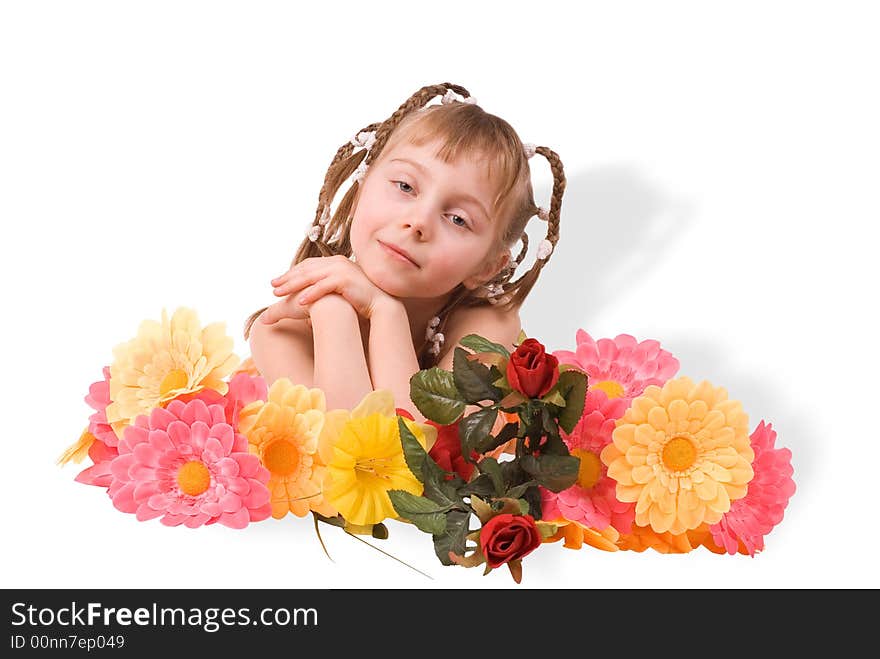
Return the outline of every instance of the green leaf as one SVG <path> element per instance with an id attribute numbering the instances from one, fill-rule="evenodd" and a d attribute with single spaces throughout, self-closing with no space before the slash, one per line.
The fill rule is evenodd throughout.
<path id="1" fill-rule="evenodd" d="M 495 379 L 492 380 L 492 384 L 497 387 L 503 391 L 511 391 L 512 389 L 506 376 L 506 374 L 502 374 L 501 375 L 499 371 L 499 376 Z"/>
<path id="2" fill-rule="evenodd" d="M 490 497 L 495 495 L 495 487 L 491 477 L 487 474 L 481 474 L 463 486 L 458 488 L 457 492 L 459 497 L 475 495 L 485 498 Z"/>
<path id="3" fill-rule="evenodd" d="M 525 482 L 530 481 L 528 473 L 521 468 L 521 460 L 508 460 L 500 463 L 504 480 L 507 483 L 512 487 Z"/>
<path id="4" fill-rule="evenodd" d="M 521 499 L 517 499 L 517 503 L 519 504 L 520 508 L 520 514 L 523 515 L 529 514 L 530 510 L 530 506 L 529 502 L 524 499 L 519 498 Z"/>
<path id="5" fill-rule="evenodd" d="M 554 492 L 559 492 L 574 484 L 577 479 L 580 460 L 576 457 L 561 455 L 543 455 L 539 456 L 525 455 L 520 461 L 523 470 L 531 474 L 540 485 Z"/>
<path id="6" fill-rule="evenodd" d="M 405 460 L 409 469 L 416 478 L 423 482 L 423 469 L 426 459 L 433 461 L 406 425 L 402 417 L 398 417 L 398 427 Z"/>
<path id="7" fill-rule="evenodd" d="M 518 499 L 523 496 L 529 487 L 536 485 L 536 481 L 532 480 L 529 480 L 525 482 L 510 488 L 505 494 L 504 496 L 512 498 Z"/>
<path id="8" fill-rule="evenodd" d="M 521 497 L 529 503 L 530 513 L 534 519 L 541 519 L 543 515 L 542 508 L 542 498 L 539 489 L 535 484 L 526 490 Z"/>
<path id="9" fill-rule="evenodd" d="M 551 415 L 550 410 L 545 406 L 541 406 L 542 424 L 543 433 L 550 434 L 554 434 L 558 433 L 558 425 L 554 415 Z"/>
<path id="10" fill-rule="evenodd" d="M 588 379 L 586 374 L 578 370 L 565 370 L 560 376 L 556 386 L 560 394 L 565 400 L 565 406 L 560 413 L 558 423 L 566 433 L 571 433 L 580 419 L 583 412 Z"/>
<path id="11" fill-rule="evenodd" d="M 434 468 L 427 466 L 423 468 L 424 496 L 435 502 L 444 506 L 450 507 L 457 506 L 462 509 L 465 507 L 457 491 L 462 482 L 460 478 L 456 477 L 449 480 L 446 479 L 446 472 L 434 463 Z"/>
<path id="12" fill-rule="evenodd" d="M 476 443 L 473 448 L 477 453 L 484 454 L 497 448 L 516 436 L 519 428 L 519 423 L 509 423 L 502 427 L 497 436 L 489 435 L 481 442 Z"/>
<path id="13" fill-rule="evenodd" d="M 471 450 L 477 450 L 477 446 L 493 441 L 491 431 L 499 413 L 493 408 L 486 408 L 463 417 L 459 422 L 458 427 L 462 445 L 462 453 L 469 456 Z"/>
<path id="14" fill-rule="evenodd" d="M 550 455 L 569 456 L 570 452 L 566 444 L 558 434 L 554 433 L 548 433 L 545 437 L 545 442 L 542 447 L 542 455 Z"/>
<path id="15" fill-rule="evenodd" d="M 446 529 L 441 533 L 433 536 L 435 552 L 442 565 L 452 565 L 449 555 L 450 550 L 460 556 L 465 555 L 466 545 L 466 537 L 469 531 L 470 511 L 451 510 L 446 516 Z"/>
<path id="16" fill-rule="evenodd" d="M 497 460 L 491 457 L 484 457 L 477 465 L 481 473 L 489 476 L 492 482 L 494 489 L 494 495 L 499 497 L 504 495 L 504 480 L 500 465 Z"/>
<path id="17" fill-rule="evenodd" d="M 434 535 L 445 533 L 446 525 L 446 517 L 444 513 L 449 510 L 452 506 L 441 506 L 427 498 L 414 495 L 404 490 L 389 490 L 388 494 L 392 504 L 399 516 L 410 521 L 424 532 Z"/>
<path id="18" fill-rule="evenodd" d="M 421 413 L 427 418 L 437 423 L 445 425 L 452 423 L 460 417 L 467 406 L 456 388 L 452 373 L 436 367 L 428 369 L 420 370 L 410 378 L 410 397 Z"/>
<path id="19" fill-rule="evenodd" d="M 490 369 L 477 361 L 468 360 L 468 352 L 457 346 L 454 351 L 453 372 L 454 383 L 459 393 L 467 403 L 475 404 L 486 400 L 499 401 L 502 395 L 502 391 L 490 384 Z"/>
<path id="20" fill-rule="evenodd" d="M 543 397 L 541 399 L 542 401 L 547 403 L 552 404 L 558 407 L 566 407 L 566 400 L 561 394 L 555 386 L 554 388 Z"/>
<path id="21" fill-rule="evenodd" d="M 516 345 L 518 346 L 522 344 L 528 337 L 525 332 L 521 329 L 516 341 Z"/>
<path id="22" fill-rule="evenodd" d="M 502 345 L 492 342 L 477 334 L 469 334 L 462 338 L 458 343 L 476 352 L 494 352 L 509 358 L 510 354 L 508 350 Z"/>

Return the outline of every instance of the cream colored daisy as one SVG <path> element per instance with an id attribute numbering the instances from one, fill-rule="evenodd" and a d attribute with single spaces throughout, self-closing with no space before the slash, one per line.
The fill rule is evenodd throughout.
<path id="1" fill-rule="evenodd" d="M 725 388 L 715 388 L 706 380 L 695 386 L 687 376 L 665 382 L 664 387 L 648 386 L 642 395 L 634 399 L 612 433 L 612 442 L 601 451 L 601 459 L 608 467 L 608 476 L 617 481 L 616 494 L 622 502 L 636 502 L 635 525 L 650 526 L 654 532 L 680 534 L 703 523 L 714 524 L 729 510 L 732 501 L 744 497 L 754 473 L 751 464 L 755 456 L 750 444 L 748 417 L 739 401 L 729 400 Z"/>
<path id="2" fill-rule="evenodd" d="M 205 388 L 211 388 L 224 395 L 227 390 L 226 378 L 241 361 L 233 352 L 233 339 L 225 334 L 225 323 L 214 323 L 202 328 L 195 311 L 185 308 L 178 308 L 169 320 L 163 308 L 161 323 L 151 320 L 143 320 L 135 338 L 114 348 L 114 361 L 110 368 L 110 403 L 106 409 L 107 421 L 119 437 L 123 437 L 123 430 L 138 414 L 149 414 L 151 410 L 168 402 L 180 394 L 197 392 Z"/>

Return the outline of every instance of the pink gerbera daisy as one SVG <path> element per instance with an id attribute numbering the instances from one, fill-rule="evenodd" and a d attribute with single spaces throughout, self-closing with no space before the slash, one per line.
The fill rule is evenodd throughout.
<path id="1" fill-rule="evenodd" d="M 250 522 L 266 519 L 271 513 L 267 483 L 270 473 L 249 450 L 246 437 L 236 431 L 226 420 L 226 411 L 221 404 L 207 404 L 201 399 L 186 402 L 173 400 L 165 408 L 155 407 L 149 415 L 138 415 L 131 426 L 127 426 L 118 447 L 119 455 L 111 464 L 112 481 L 109 491 L 115 507 L 124 512 L 133 513 L 142 521 L 162 516 L 162 524 L 172 526 L 183 525 L 192 528 L 217 522 L 233 528 L 244 528 Z"/>
<path id="2" fill-rule="evenodd" d="M 762 420 L 750 437 L 755 456 L 752 465 L 754 476 L 748 484 L 747 494 L 743 498 L 733 501 L 729 510 L 718 523 L 711 525 L 709 529 L 716 544 L 725 548 L 729 555 L 741 550 L 752 556 L 764 549 L 764 537 L 783 519 L 784 510 L 797 487 L 792 479 L 791 451 L 786 448 L 775 448 L 776 431 Z"/>
<path id="3" fill-rule="evenodd" d="M 89 418 L 89 432 L 98 440 L 110 447 L 115 447 L 118 443 L 118 437 L 107 421 L 106 410 L 111 401 L 109 392 L 110 372 L 109 366 L 104 366 L 103 371 L 103 380 L 95 382 L 89 387 L 89 393 L 85 398 L 85 402 L 96 411 Z"/>
<path id="4" fill-rule="evenodd" d="M 576 332 L 576 351 L 558 350 L 552 353 L 561 363 L 574 365 L 588 374 L 590 389 L 599 389 L 605 392 L 609 398 L 622 398 L 630 400 L 642 394 L 647 385 L 661 386 L 678 371 L 679 361 L 669 352 L 660 348 L 659 342 L 652 340 L 637 341 L 632 335 L 620 334 L 613 339 L 603 338 L 596 341 L 583 328 Z"/>
<path id="5" fill-rule="evenodd" d="M 108 446 L 102 441 L 95 439 L 88 448 L 88 457 L 92 460 L 94 464 L 80 472 L 75 478 L 75 481 L 85 484 L 108 488 L 112 482 L 111 467 L 112 460 L 116 458 L 119 454 L 116 446 Z"/>
<path id="6" fill-rule="evenodd" d="M 225 395 L 209 388 L 203 389 L 196 393 L 188 393 L 179 395 L 175 399 L 185 402 L 195 399 L 203 400 L 208 405 L 219 404 L 224 406 L 226 422 L 238 429 L 239 415 L 240 411 L 247 405 L 257 400 L 266 401 L 268 397 L 268 391 L 265 379 L 261 376 L 253 376 L 244 372 L 239 372 L 231 377 L 228 383 L 228 389 Z"/>
<path id="7" fill-rule="evenodd" d="M 75 478 L 76 482 L 108 488 L 111 482 L 110 469 L 110 462 L 118 455 L 117 446 L 119 441 L 117 435 L 107 421 L 106 410 L 111 401 L 109 391 L 110 368 L 106 365 L 103 369 L 103 380 L 92 383 L 84 401 L 96 411 L 89 417 L 89 424 L 80 441 L 80 446 L 84 449 L 88 445 L 88 456 L 94 464 L 80 472 Z"/>
<path id="8" fill-rule="evenodd" d="M 589 390 L 585 400 L 584 412 L 571 434 L 561 434 L 572 455 L 581 459 L 577 483 L 557 494 L 541 486 L 542 504 L 542 519 L 549 521 L 563 519 L 590 528 L 602 530 L 610 526 L 623 533 L 629 532 L 634 519 L 635 504 L 620 502 L 616 496 L 616 481 L 607 476 L 607 468 L 601 461 L 599 456 L 603 448 L 611 442 L 616 419 L 624 415 L 628 402 L 621 398 L 610 399 L 601 389 Z"/>

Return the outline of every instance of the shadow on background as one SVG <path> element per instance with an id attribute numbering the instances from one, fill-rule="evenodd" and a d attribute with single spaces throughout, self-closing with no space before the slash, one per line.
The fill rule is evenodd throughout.
<path id="1" fill-rule="evenodd" d="M 523 329 L 531 336 L 539 337 L 549 349 L 573 349 L 578 326 L 589 331 L 590 322 L 609 302 L 626 290 L 631 281 L 649 278 L 655 269 L 668 255 L 673 242 L 685 233 L 694 216 L 694 211 L 687 203 L 672 198 L 631 165 L 619 164 L 567 175 L 567 184 L 562 203 L 559 240 L 550 261 L 545 267 L 522 309 Z M 528 229 L 531 254 L 546 233 L 546 224 L 533 218 Z M 536 204 L 548 207 L 550 192 L 548 188 L 535 190 Z M 560 304 L 565 304 L 565 318 L 560 320 Z M 527 258 L 523 266 L 530 267 L 534 257 Z"/>
<path id="2" fill-rule="evenodd" d="M 674 199 L 633 166 L 619 163 L 569 175 L 562 207 L 559 242 L 551 259 L 522 308 L 523 327 L 528 335 L 538 338 L 550 349 L 574 349 L 576 329 L 585 328 L 596 340 L 602 336 L 590 330 L 592 320 L 601 314 L 608 302 L 626 292 L 631 282 L 651 277 L 696 220 L 696 208 L 685 200 Z M 794 482 L 806 482 L 814 477 L 815 448 L 820 445 L 802 411 L 793 407 L 790 401 L 760 373 L 738 368 L 734 359 L 710 336 L 700 336 L 684 327 L 666 336 L 637 336 L 638 341 L 654 337 L 681 361 L 680 375 L 687 375 L 696 381 L 707 378 L 713 385 L 726 387 L 729 397 L 743 401 L 752 431 L 762 418 L 778 432 L 775 446 L 793 448 Z M 534 219 L 528 233 L 532 248 L 544 238 L 547 225 Z M 540 206 L 548 206 L 550 188 L 535 189 L 536 201 Z M 530 267 L 532 260 L 527 258 L 523 265 Z"/>

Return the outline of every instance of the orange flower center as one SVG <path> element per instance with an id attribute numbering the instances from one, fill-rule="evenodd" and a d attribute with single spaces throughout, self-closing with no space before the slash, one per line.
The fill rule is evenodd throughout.
<path id="1" fill-rule="evenodd" d="M 263 452 L 262 460 L 265 466 L 271 473 L 282 476 L 287 476 L 295 472 L 300 462 L 300 456 L 297 447 L 291 442 L 285 439 L 276 439 L 267 445 Z"/>
<path id="2" fill-rule="evenodd" d="M 618 382 L 611 380 L 606 380 L 590 385 L 590 388 L 595 389 L 599 389 L 606 393 L 607 397 L 610 399 L 618 398 L 623 396 L 625 392 L 623 386 Z"/>
<path id="3" fill-rule="evenodd" d="M 177 476 L 177 481 L 180 488 L 185 494 L 192 496 L 198 496 L 207 490 L 210 484 L 210 472 L 201 461 L 189 461 L 182 466 L 178 471 Z"/>
<path id="4" fill-rule="evenodd" d="M 160 385 L 160 395 L 163 396 L 174 390 L 186 387 L 188 379 L 186 372 L 181 369 L 173 369 L 163 379 Z"/>
<path id="5" fill-rule="evenodd" d="M 600 479 L 602 472 L 602 464 L 598 456 L 594 453 L 590 451 L 581 449 L 574 449 L 570 454 L 580 459 L 577 482 L 580 487 L 587 489 L 592 488 Z"/>
<path id="6" fill-rule="evenodd" d="M 672 471 L 684 471 L 693 465 L 696 460 L 697 454 L 696 448 L 691 440 L 685 437 L 677 436 L 669 440 L 664 446 L 662 450 L 662 461 L 667 468 Z"/>

